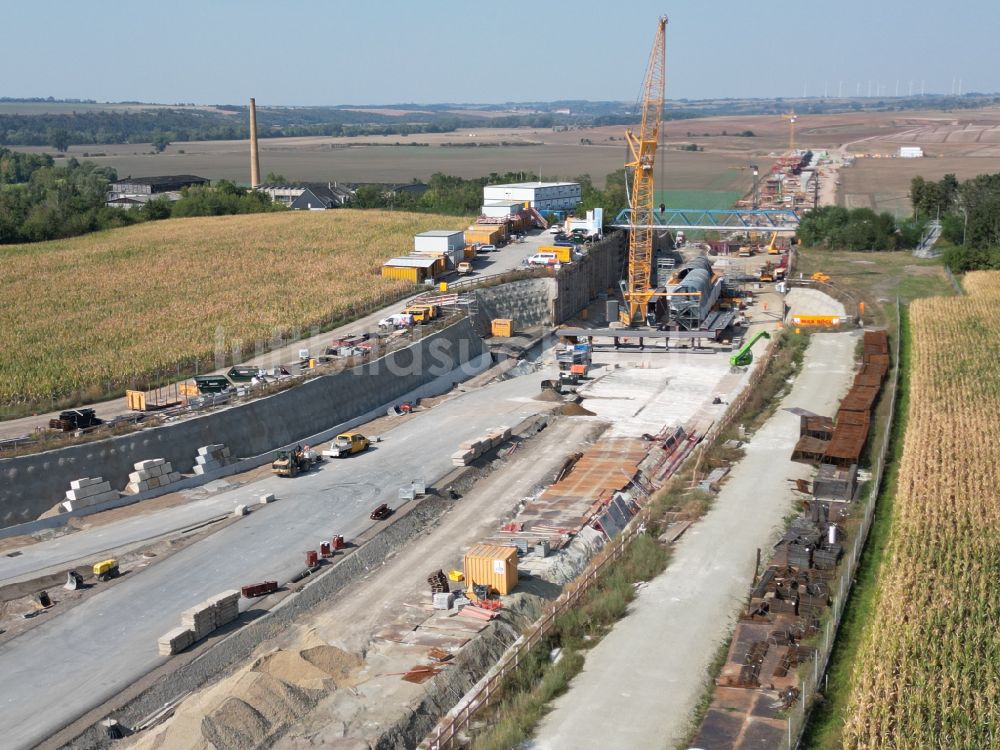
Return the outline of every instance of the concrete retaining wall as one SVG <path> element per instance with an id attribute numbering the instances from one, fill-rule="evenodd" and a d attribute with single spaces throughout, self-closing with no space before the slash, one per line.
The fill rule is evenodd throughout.
<path id="1" fill-rule="evenodd" d="M 602 293 L 610 289 L 617 290 L 623 271 L 623 265 L 627 248 L 627 232 L 616 232 L 590 248 L 587 256 L 563 268 L 557 278 L 556 296 L 552 303 L 552 321 L 558 324 L 572 318 Z"/>
<path id="2" fill-rule="evenodd" d="M 490 321 L 494 319 L 514 319 L 515 327 L 520 329 L 543 325 L 552 325 L 552 301 L 557 295 L 557 281 L 553 278 L 537 278 L 517 281 L 476 291 L 477 303 L 479 313 L 477 327 L 484 333 L 489 330 Z"/>
<path id="3" fill-rule="evenodd" d="M 102 476 L 115 488 L 124 488 L 135 461 L 160 457 L 172 463 L 177 471 L 191 472 L 199 446 L 224 442 L 237 457 L 261 456 L 280 446 L 291 444 L 351 420 L 418 389 L 472 360 L 479 361 L 486 349 L 469 321 L 465 319 L 389 356 L 349 371 L 321 377 L 288 390 L 268 397 L 176 423 L 90 443 L 32 455 L 0 460 L 0 528 L 33 520 L 58 502 L 73 479 L 85 476 Z"/>

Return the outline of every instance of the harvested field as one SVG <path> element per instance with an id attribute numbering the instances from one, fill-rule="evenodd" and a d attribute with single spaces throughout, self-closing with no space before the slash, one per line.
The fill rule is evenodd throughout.
<path id="1" fill-rule="evenodd" d="M 1000 347 L 992 333 L 1000 322 L 997 288 L 1000 272 L 970 273 L 966 284 L 971 296 L 918 300 L 910 306 L 911 379 L 906 431 L 887 555 L 878 592 L 855 665 L 843 739 L 843 748 L 898 749 L 941 747 L 985 748 L 997 746 L 1000 645 L 996 624 L 1000 616 L 1000 601 L 994 592 L 1000 552 L 996 530 L 1000 525 L 1000 466 L 995 459 L 1000 427 L 992 416 L 1000 407 L 1000 383 L 994 370 Z"/>
<path id="2" fill-rule="evenodd" d="M 0 325 L 7 341 L 6 355 L 0 362 L 0 411 L 16 412 L 76 397 L 92 400 L 172 374 L 213 370 L 217 340 L 227 352 L 248 352 L 279 334 L 345 322 L 403 295 L 412 285 L 377 275 L 382 261 L 412 249 L 412 234 L 430 229 L 458 229 L 467 225 L 468 218 L 396 212 L 338 210 L 163 220 L 68 240 L 0 248 L 4 273 L 0 281 Z"/>
<path id="3" fill-rule="evenodd" d="M 844 197 L 843 205 L 849 208 L 867 207 L 879 211 L 889 211 L 898 216 L 912 216 L 912 207 L 909 196 L 911 182 L 914 177 L 921 176 L 928 180 L 939 180 L 946 174 L 953 173 L 961 181 L 983 174 L 1000 172 L 1000 152 L 994 156 L 943 156 L 939 158 L 926 158 L 906 159 L 864 158 L 856 160 L 853 165 L 841 170 L 841 193 Z"/>

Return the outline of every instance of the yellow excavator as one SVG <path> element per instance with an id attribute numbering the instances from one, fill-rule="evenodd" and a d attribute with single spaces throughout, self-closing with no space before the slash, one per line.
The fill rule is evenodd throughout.
<path id="1" fill-rule="evenodd" d="M 777 231 L 773 232 L 769 243 L 767 247 L 767 255 L 775 255 L 780 254 L 780 250 L 778 248 L 776 243 L 778 235 Z"/>

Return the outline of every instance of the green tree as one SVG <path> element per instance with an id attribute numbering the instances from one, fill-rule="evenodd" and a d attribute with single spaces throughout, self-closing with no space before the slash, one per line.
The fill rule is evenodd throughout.
<path id="1" fill-rule="evenodd" d="M 152 146 L 157 153 L 162 153 L 170 143 L 170 141 L 164 133 L 158 133 L 152 140 Z"/>
<path id="2" fill-rule="evenodd" d="M 68 131 L 63 128 L 57 128 L 51 132 L 49 142 L 49 144 L 59 152 L 64 153 L 67 151 L 70 144 L 70 139 Z"/>

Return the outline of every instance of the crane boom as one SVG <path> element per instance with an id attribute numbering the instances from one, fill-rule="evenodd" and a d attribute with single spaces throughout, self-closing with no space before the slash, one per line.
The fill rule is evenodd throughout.
<path id="1" fill-rule="evenodd" d="M 631 220 L 630 224 L 627 290 L 624 295 L 627 306 L 628 325 L 634 326 L 645 322 L 647 306 L 655 291 L 651 283 L 653 254 L 654 165 L 660 126 L 662 122 L 665 90 L 665 32 L 667 17 L 663 16 L 659 19 L 657 32 L 648 62 L 642 97 L 642 118 L 638 135 L 628 128 L 625 134 L 629 156 L 626 168 L 632 170 L 632 188 L 630 196 Z"/>

